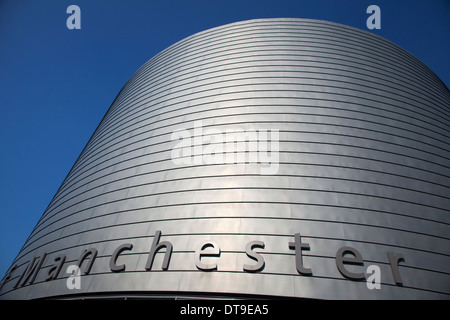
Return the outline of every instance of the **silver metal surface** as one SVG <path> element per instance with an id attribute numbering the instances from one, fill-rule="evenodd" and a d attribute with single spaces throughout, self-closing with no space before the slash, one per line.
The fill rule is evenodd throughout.
<path id="1" fill-rule="evenodd" d="M 143 65 L 124 86 L 23 247 L 3 281 L 0 296 L 5 299 L 24 299 L 108 294 L 184 294 L 272 296 L 329 299 L 450 299 L 450 191 L 449 148 L 450 92 L 429 68 L 409 53 L 387 40 L 368 32 L 330 22 L 304 19 L 260 19 L 230 24 L 195 34 L 169 47 Z M 207 163 L 178 165 L 170 158 L 176 142 L 170 136 L 177 130 L 194 131 L 195 122 L 201 120 L 204 130 L 279 130 L 279 161 L 277 174 L 261 174 L 261 164 Z M 381 272 L 381 289 L 369 290 L 365 281 L 348 280 L 337 268 L 337 251 L 343 247 L 352 247 L 362 254 L 363 265 L 346 265 L 349 271 L 364 273 L 369 265 L 378 265 Z M 81 288 L 72 290 L 67 287 L 67 267 L 77 262 L 83 250 L 95 248 L 98 254 L 89 273 L 81 275 Z M 160 242 L 170 242 L 173 247 L 168 270 L 161 270 L 166 248 L 157 252 L 151 270 L 145 270 L 156 231 L 162 232 Z M 296 268 L 296 252 L 288 246 L 298 232 L 310 250 L 302 250 L 302 264 L 312 270 L 312 275 L 301 275 Z M 264 258 L 264 268 L 255 272 L 245 272 L 242 266 L 257 264 L 246 252 L 246 245 L 252 241 L 263 241 L 265 247 L 253 250 Z M 47 257 L 31 284 L 18 281 L 32 259 L 46 253 Z M 128 243 L 134 247 L 118 255 L 116 263 L 126 265 L 125 272 L 110 271 L 111 256 L 118 247 Z M 403 284 L 395 283 L 387 252 L 405 256 L 397 265 Z M 58 255 L 66 255 L 66 260 L 56 280 L 45 280 Z M 198 256 L 201 245 L 209 242 L 220 248 L 220 256 Z M 217 270 L 203 271 L 197 267 L 202 264 L 217 264 Z"/>

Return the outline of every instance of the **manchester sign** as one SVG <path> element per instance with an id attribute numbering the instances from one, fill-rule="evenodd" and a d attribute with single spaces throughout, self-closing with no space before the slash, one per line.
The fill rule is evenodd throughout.
<path id="1" fill-rule="evenodd" d="M 53 258 L 45 274 L 45 282 L 61 278 L 61 271 L 66 260 L 66 255 L 62 254 L 53 257 L 46 253 L 29 260 L 23 273 L 17 274 L 18 265 L 14 265 L 3 280 L 0 289 L 9 281 L 14 281 L 14 289 L 34 283 L 39 273 L 46 262 Z M 356 281 L 364 280 L 366 276 L 363 269 L 359 272 L 355 272 L 354 268 L 348 268 L 349 265 L 364 266 L 363 256 L 356 248 L 345 246 L 337 249 L 335 257 L 336 268 L 345 279 Z M 154 259 L 158 251 L 165 254 L 160 268 L 168 271 L 173 250 L 173 244 L 167 240 L 161 241 L 162 232 L 157 230 L 153 238 L 153 242 L 149 250 L 145 266 L 146 272 L 159 267 L 154 265 Z M 241 271 L 254 273 L 261 272 L 265 265 L 264 252 L 265 245 L 263 241 L 254 240 L 245 244 L 245 252 L 250 263 L 243 263 Z M 212 263 L 210 258 L 208 263 L 203 262 L 203 257 L 216 257 L 220 260 L 220 245 L 213 241 L 206 241 L 196 248 L 194 255 L 194 261 L 196 268 L 200 271 L 217 271 L 217 263 Z M 313 267 L 303 264 L 303 252 L 310 250 L 310 244 L 302 242 L 300 233 L 296 233 L 286 245 L 295 255 L 295 264 L 298 274 L 304 276 L 313 276 Z M 83 275 L 89 275 L 96 260 L 98 252 L 96 248 L 92 247 L 81 252 L 76 264 Z M 109 259 L 109 271 L 117 273 L 124 272 L 127 268 L 126 264 L 118 264 L 117 260 L 122 253 L 133 250 L 133 243 L 124 243 L 117 247 Z M 403 253 L 386 252 L 393 279 L 396 285 L 402 285 L 403 281 L 400 272 L 400 263 L 405 261 Z"/>

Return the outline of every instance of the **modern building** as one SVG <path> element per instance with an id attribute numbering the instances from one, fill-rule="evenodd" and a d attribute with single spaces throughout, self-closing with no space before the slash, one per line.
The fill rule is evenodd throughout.
<path id="1" fill-rule="evenodd" d="M 429 68 L 411 54 L 386 39 L 371 33 L 335 23 L 305 19 L 259 19 L 225 25 L 195 34 L 169 47 L 144 64 L 123 87 L 29 237 L 2 281 L 0 295 L 2 299 L 141 297 L 306 298 L 323 299 L 450 299 L 450 187 L 449 153 L 450 91 Z"/>

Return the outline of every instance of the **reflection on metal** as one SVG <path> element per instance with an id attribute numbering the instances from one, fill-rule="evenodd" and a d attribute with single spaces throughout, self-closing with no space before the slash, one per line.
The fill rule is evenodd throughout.
<path id="1" fill-rule="evenodd" d="M 263 19 L 234 23 L 195 34 L 169 47 L 142 66 L 125 85 L 81 154 L 5 276 L 0 291 L 1 298 L 27 299 L 72 295 L 80 297 L 88 295 L 183 294 L 272 296 L 332 299 L 385 299 L 450 298 L 449 134 L 450 92 L 430 69 L 409 53 L 377 35 L 330 22 L 302 19 Z M 264 174 L 259 163 L 196 163 L 195 152 L 223 142 L 212 139 L 190 148 L 194 161 L 175 163 L 171 156 L 177 141 L 170 140 L 173 132 L 193 132 L 196 120 L 216 138 L 228 131 L 259 132 L 278 132 L 276 174 Z M 66 284 L 67 266 L 78 264 L 83 271 L 79 289 L 69 290 Z M 380 289 L 369 290 L 365 280 L 367 266 L 378 265 L 381 275 Z"/>

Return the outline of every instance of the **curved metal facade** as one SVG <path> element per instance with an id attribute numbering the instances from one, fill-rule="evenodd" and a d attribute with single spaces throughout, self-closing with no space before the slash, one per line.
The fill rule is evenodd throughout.
<path id="1" fill-rule="evenodd" d="M 415 57 L 387 40 L 368 32 L 330 22 L 302 19 L 263 19 L 234 23 L 195 34 L 166 49 L 142 66 L 123 87 L 23 247 L 3 281 L 0 293 L 2 298 L 26 299 L 72 295 L 154 295 L 179 296 L 196 294 L 234 296 L 273 296 L 334 299 L 371 299 L 450 298 L 449 136 L 450 92 L 436 75 Z M 218 155 L 224 134 L 231 130 L 264 133 L 278 144 L 267 144 L 266 156 L 273 155 L 272 172 L 265 172 L 261 152 L 257 162 L 242 163 L 205 160 L 205 147 L 214 149 L 208 156 Z M 69 289 L 67 266 L 81 265 L 80 289 Z M 369 290 L 368 279 L 379 273 L 382 287 Z M 251 150 L 236 143 L 233 152 L 250 157 Z M 373 264 L 380 269 L 378 273 L 369 268 Z"/>

